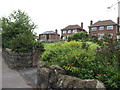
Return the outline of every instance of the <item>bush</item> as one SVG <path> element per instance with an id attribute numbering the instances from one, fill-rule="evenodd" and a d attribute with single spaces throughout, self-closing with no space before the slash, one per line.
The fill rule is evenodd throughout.
<path id="1" fill-rule="evenodd" d="M 90 42 L 80 42 L 73 41 L 69 42 L 63 42 L 52 44 L 45 44 L 45 47 L 46 51 L 42 54 L 42 58 L 41 59 L 52 64 L 56 64 L 60 66 L 65 69 L 68 73 L 70 75 L 76 76 L 82 79 L 93 78 L 94 74 L 93 76 L 94 73 L 92 69 L 92 68 L 96 67 L 93 62 L 95 58 L 95 49 L 100 46 L 97 45 L 97 44 Z"/>
<path id="2" fill-rule="evenodd" d="M 45 50 L 44 47 L 42 43 L 38 41 L 37 40 L 34 44 L 34 50 L 38 49 L 37 50 L 39 51 L 39 49 L 42 54 Z"/>
<path id="3" fill-rule="evenodd" d="M 108 61 L 106 61 L 110 59 L 104 59 L 108 57 L 107 56 L 105 57 L 103 56 L 107 54 L 102 52 L 107 52 L 107 50 L 103 51 L 101 50 L 100 52 L 100 46 L 98 44 L 90 42 L 85 42 L 72 41 L 68 42 L 62 42 L 58 43 L 46 44 L 44 45 L 46 50 L 42 55 L 42 60 L 48 62 L 50 64 L 58 65 L 65 69 L 66 70 L 68 75 L 70 75 L 75 76 L 81 79 L 97 79 L 103 82 L 107 88 L 119 88 L 120 82 L 119 84 L 120 79 L 120 75 L 116 66 L 115 65 L 116 62 L 112 63 L 108 63 Z M 114 61 L 116 61 L 117 55 L 113 54 L 115 60 L 111 59 Z M 109 55 L 111 55 L 110 53 Z M 96 49 L 97 48 L 99 49 Z"/>
<path id="4" fill-rule="evenodd" d="M 100 63 L 100 66 L 97 67 L 100 67 L 99 73 L 101 73 L 104 75 L 99 75 L 95 77 L 97 78 L 105 83 L 108 88 L 120 88 L 120 81 L 119 83 L 120 79 L 120 45 L 119 43 L 114 41 L 115 42 L 108 41 L 110 42 L 106 43 L 107 44 L 98 49 L 96 55 L 97 55 L 96 58 L 97 63 Z"/>
<path id="5" fill-rule="evenodd" d="M 22 35 L 22 33 L 16 36 L 16 37 L 11 40 L 11 47 L 12 51 L 17 52 L 32 52 L 32 49 L 34 45 L 34 41 L 35 42 L 33 38 L 32 39 L 30 35 L 27 36 L 24 32 Z"/>
<path id="6" fill-rule="evenodd" d="M 55 43 L 60 41 L 56 40 L 54 41 L 40 41 L 38 42 L 45 43 Z"/>
<path id="7" fill-rule="evenodd" d="M 74 40 L 78 41 L 79 40 L 87 40 L 88 38 L 87 39 L 88 35 L 88 34 L 84 32 L 77 32 L 79 33 L 72 34 L 72 35 L 68 37 L 68 41 Z"/>

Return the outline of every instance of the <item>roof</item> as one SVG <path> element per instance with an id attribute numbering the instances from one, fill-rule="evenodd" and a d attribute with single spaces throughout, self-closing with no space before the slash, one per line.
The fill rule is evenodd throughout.
<path id="1" fill-rule="evenodd" d="M 109 25 L 117 25 L 117 23 L 116 23 L 111 20 L 102 20 L 104 21 L 99 21 L 89 26 L 89 27 L 96 26 Z"/>
<path id="2" fill-rule="evenodd" d="M 45 35 L 46 34 L 57 34 L 53 31 L 47 31 L 43 33 L 41 33 Z"/>
<path id="3" fill-rule="evenodd" d="M 56 34 L 56 32 L 52 31 L 47 31 L 41 34 L 44 34 L 42 35 L 51 34 Z M 59 35 L 59 34 L 58 33 L 58 35 Z"/>
<path id="4" fill-rule="evenodd" d="M 83 29 L 78 25 L 70 25 L 66 27 L 61 30 L 66 29 L 68 30 L 69 29 L 76 29 L 80 28 Z"/>

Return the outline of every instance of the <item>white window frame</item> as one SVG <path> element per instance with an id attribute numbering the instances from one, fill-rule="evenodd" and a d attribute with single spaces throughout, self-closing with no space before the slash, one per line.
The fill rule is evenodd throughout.
<path id="1" fill-rule="evenodd" d="M 71 33 L 71 30 L 68 30 L 68 33 Z"/>
<path id="2" fill-rule="evenodd" d="M 97 29 L 97 27 L 92 27 L 91 29 L 92 31 L 96 31 Z"/>
<path id="3" fill-rule="evenodd" d="M 73 29 L 73 33 L 77 33 L 77 29 Z"/>
<path id="4" fill-rule="evenodd" d="M 66 33 L 66 30 L 63 30 L 63 33 Z"/>
<path id="5" fill-rule="evenodd" d="M 113 29 L 113 25 L 109 25 L 108 27 L 107 25 L 107 30 L 112 30 Z"/>
<path id="6" fill-rule="evenodd" d="M 99 29 L 100 30 L 104 30 L 105 27 L 104 26 L 100 26 Z"/>

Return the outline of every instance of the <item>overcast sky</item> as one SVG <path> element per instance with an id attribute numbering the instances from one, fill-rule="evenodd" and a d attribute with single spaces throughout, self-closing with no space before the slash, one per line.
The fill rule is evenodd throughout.
<path id="1" fill-rule="evenodd" d="M 77 24 L 80 25 L 82 21 L 84 29 L 88 31 L 88 27 L 90 24 L 90 20 L 93 20 L 93 23 L 98 21 L 101 20 L 106 20 L 110 19 L 114 21 L 115 22 L 117 21 L 118 11 L 118 6 L 113 4 L 116 4 L 118 0 L 0 0 L 0 17 L 4 16 L 8 16 L 12 11 L 20 9 L 21 10 L 26 12 L 31 18 L 34 23 L 38 25 L 38 28 L 34 30 L 37 34 L 37 35 L 44 32 L 44 31 L 48 31 L 58 29 L 58 33 L 60 34 L 61 33 L 60 30 L 65 27 L 69 25 L 73 25 Z M 108 11 L 107 7 L 112 6 L 110 5 L 115 5 L 109 10 Z"/>

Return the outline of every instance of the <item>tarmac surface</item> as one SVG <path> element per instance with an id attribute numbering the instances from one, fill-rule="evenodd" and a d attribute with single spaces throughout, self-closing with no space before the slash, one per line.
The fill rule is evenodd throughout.
<path id="1" fill-rule="evenodd" d="M 30 88 L 28 89 L 31 90 L 33 89 L 30 89 L 32 87 L 29 85 L 27 85 L 27 81 L 25 81 L 25 80 L 18 71 L 14 70 L 9 68 L 2 57 L 2 50 L 0 47 L 0 58 L 1 56 L 0 60 L 0 64 L 2 63 L 2 65 L 1 64 L 0 66 L 1 66 L 3 67 L 0 67 L 0 70 L 2 70 L 2 88 Z"/>

